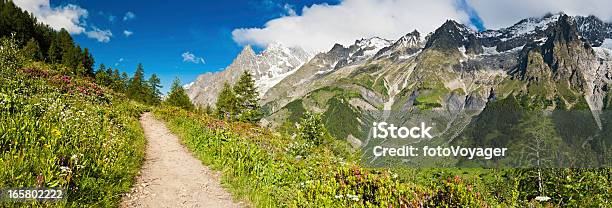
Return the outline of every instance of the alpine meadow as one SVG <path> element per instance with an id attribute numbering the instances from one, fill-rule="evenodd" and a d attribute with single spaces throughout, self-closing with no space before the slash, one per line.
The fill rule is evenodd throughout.
<path id="1" fill-rule="evenodd" d="M 435 2 L 384 0 L 297 1 L 281 0 L 239 0 L 235 2 L 123 2 L 44 0 L 0 0 L 0 207 L 390 207 L 612 207 L 612 19 L 604 1 L 593 7 L 567 0 L 541 2 L 515 1 L 446 0 Z M 497 14 L 502 6 L 508 14 Z M 421 7 L 429 12 L 413 10 Z"/>

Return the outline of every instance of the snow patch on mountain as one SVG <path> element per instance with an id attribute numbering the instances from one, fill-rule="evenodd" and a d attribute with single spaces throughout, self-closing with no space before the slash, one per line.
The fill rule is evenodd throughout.
<path id="1" fill-rule="evenodd" d="M 256 86 L 258 87 L 258 93 L 262 96 L 271 88 L 275 85 L 277 84 L 286 77 L 292 74 L 299 69 L 299 66 L 292 70 L 285 73 L 275 75 L 270 77 L 266 76 L 267 77 L 262 77 L 255 82 Z"/>
<path id="2" fill-rule="evenodd" d="M 193 86 L 195 82 L 191 82 L 182 86 L 184 88 L 182 89 L 188 90 Z"/>
<path id="3" fill-rule="evenodd" d="M 550 24 L 551 23 L 555 22 L 559 19 L 560 15 L 556 15 L 541 19 L 539 18 L 529 18 L 509 28 L 510 30 L 511 28 L 511 33 L 515 36 L 534 33 L 536 29 L 543 30 L 547 29 Z"/>
<path id="4" fill-rule="evenodd" d="M 247 44 L 244 48 L 231 64 L 222 71 L 214 73 L 207 73 L 200 75 L 194 83 L 186 86 L 188 95 L 194 104 L 203 106 L 206 105 L 214 105 L 217 97 L 224 83 L 234 84 L 244 71 L 248 71 L 252 76 L 258 89 L 260 96 L 263 96 L 269 89 L 294 72 L 313 57 L 313 53 L 297 47 L 288 47 L 278 43 L 276 44 L 270 44 L 265 50 L 258 54 Z"/>
<path id="5" fill-rule="evenodd" d="M 480 37 L 501 37 L 501 41 L 505 41 L 512 38 L 519 36 L 527 35 L 536 33 L 537 30 L 542 31 L 547 29 L 551 25 L 558 20 L 561 15 L 557 14 L 558 15 L 553 15 L 548 17 L 540 18 L 535 18 L 535 17 L 524 19 L 514 25 L 507 28 L 503 28 L 499 30 L 490 30 L 482 32 L 477 35 Z"/>
<path id="6" fill-rule="evenodd" d="M 377 52 L 383 48 L 391 45 L 391 41 L 389 40 L 384 39 L 376 37 L 373 38 L 360 41 L 356 44 L 362 51 L 363 49 L 363 55 L 366 56 L 372 56 L 376 54 L 376 52 Z"/>

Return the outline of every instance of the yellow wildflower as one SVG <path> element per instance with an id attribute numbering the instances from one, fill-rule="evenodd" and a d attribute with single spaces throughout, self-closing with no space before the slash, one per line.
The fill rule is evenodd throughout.
<path id="1" fill-rule="evenodd" d="M 58 129 L 54 129 L 51 131 L 53 135 L 55 135 L 57 137 L 61 137 L 61 131 L 58 130 Z"/>

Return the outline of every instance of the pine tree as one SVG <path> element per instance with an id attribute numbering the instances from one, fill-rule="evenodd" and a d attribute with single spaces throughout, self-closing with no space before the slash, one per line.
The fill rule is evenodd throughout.
<path id="1" fill-rule="evenodd" d="M 27 43 L 25 47 L 22 49 L 25 56 L 27 58 L 31 60 L 38 61 L 42 60 L 42 55 L 41 50 L 37 41 L 33 38 L 31 38 Z"/>
<path id="2" fill-rule="evenodd" d="M 170 93 L 167 98 L 164 102 L 168 105 L 174 106 L 182 108 L 186 110 L 193 110 L 194 106 L 191 102 L 183 87 L 179 84 L 181 83 L 179 78 L 177 76 L 173 82 Z"/>
<path id="3" fill-rule="evenodd" d="M 47 62 L 52 63 L 58 63 L 61 61 L 62 53 L 61 55 L 61 50 L 58 45 L 56 41 L 52 41 L 47 53 L 48 53 L 47 58 Z"/>
<path id="4" fill-rule="evenodd" d="M 94 62 L 93 56 L 89 53 L 89 49 L 87 48 L 85 48 L 82 53 L 81 56 L 81 63 L 82 63 L 85 70 L 85 74 L 89 76 L 91 76 L 94 74 L 93 67 L 95 60 Z"/>
<path id="5" fill-rule="evenodd" d="M 117 77 L 115 85 L 116 85 L 120 92 L 126 92 L 127 90 L 127 88 L 130 82 L 130 79 L 127 73 L 126 72 L 122 72 L 120 76 L 119 75 L 118 69 L 115 69 L 113 72 L 113 76 L 114 78 Z"/>
<path id="6" fill-rule="evenodd" d="M 315 145 L 319 145 L 331 142 L 333 139 L 324 125 L 320 114 L 314 114 L 307 111 L 304 114 L 299 124 L 298 128 L 298 132 L 297 136 L 300 138 L 312 143 Z"/>
<path id="7" fill-rule="evenodd" d="M 139 63 L 136 70 L 127 87 L 127 91 L 126 94 L 128 98 L 141 102 L 145 102 L 145 87 L 143 78 L 144 76 L 144 70 L 143 65 Z"/>
<path id="8" fill-rule="evenodd" d="M 161 99 L 161 95 L 160 88 L 162 87 L 160 79 L 158 78 L 156 74 L 152 74 L 147 82 L 149 89 L 149 103 L 152 104 L 156 105 L 160 103 Z"/>
<path id="9" fill-rule="evenodd" d="M 81 70 L 81 69 L 76 68 L 79 66 L 80 60 L 79 61 L 80 53 L 80 48 L 73 47 L 70 47 L 63 49 L 62 59 L 62 63 L 63 65 L 72 69 L 74 74 L 82 75 L 83 74 Z"/>
<path id="10" fill-rule="evenodd" d="M 230 85 L 226 82 L 223 87 L 218 96 L 218 98 L 216 104 L 216 115 L 221 119 L 227 119 L 232 120 L 235 118 L 239 108 L 239 105 L 238 100 Z"/>
<path id="11" fill-rule="evenodd" d="M 258 122 L 262 118 L 263 114 L 261 111 L 259 104 L 259 95 L 256 88 L 255 83 L 250 73 L 245 70 L 235 85 L 233 89 L 236 95 L 239 107 L 238 108 L 239 120 L 246 122 Z"/>
<path id="12" fill-rule="evenodd" d="M 108 74 L 107 71 L 107 70 L 104 64 L 100 64 L 99 68 L 96 72 L 95 75 L 96 83 L 98 83 L 100 85 L 106 86 L 110 87 L 111 83 L 111 78 L 112 74 Z"/>

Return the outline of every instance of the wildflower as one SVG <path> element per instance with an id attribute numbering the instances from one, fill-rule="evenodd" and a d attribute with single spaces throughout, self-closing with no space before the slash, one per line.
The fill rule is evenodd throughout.
<path id="1" fill-rule="evenodd" d="M 70 159 L 74 161 L 76 162 L 74 163 L 78 163 L 78 158 L 76 154 L 73 154 Z"/>
<path id="2" fill-rule="evenodd" d="M 61 166 L 60 169 L 62 172 L 71 172 L 71 168 L 70 168 L 66 166 Z"/>
<path id="3" fill-rule="evenodd" d="M 460 183 L 461 181 L 461 177 L 457 175 L 455 175 L 453 179 L 455 183 Z"/>
<path id="4" fill-rule="evenodd" d="M 43 184 L 45 180 L 45 179 L 44 175 L 40 174 L 39 174 L 36 179 L 37 180 L 36 185 L 37 183 L 37 187 L 41 187 Z"/>
<path id="5" fill-rule="evenodd" d="M 61 131 L 59 131 L 59 130 L 54 128 L 51 132 L 53 132 L 51 133 L 57 137 L 61 137 Z"/>
<path id="6" fill-rule="evenodd" d="M 345 195 L 348 196 L 346 197 L 354 201 L 359 201 L 359 197 L 356 195 L 349 194 Z"/>

